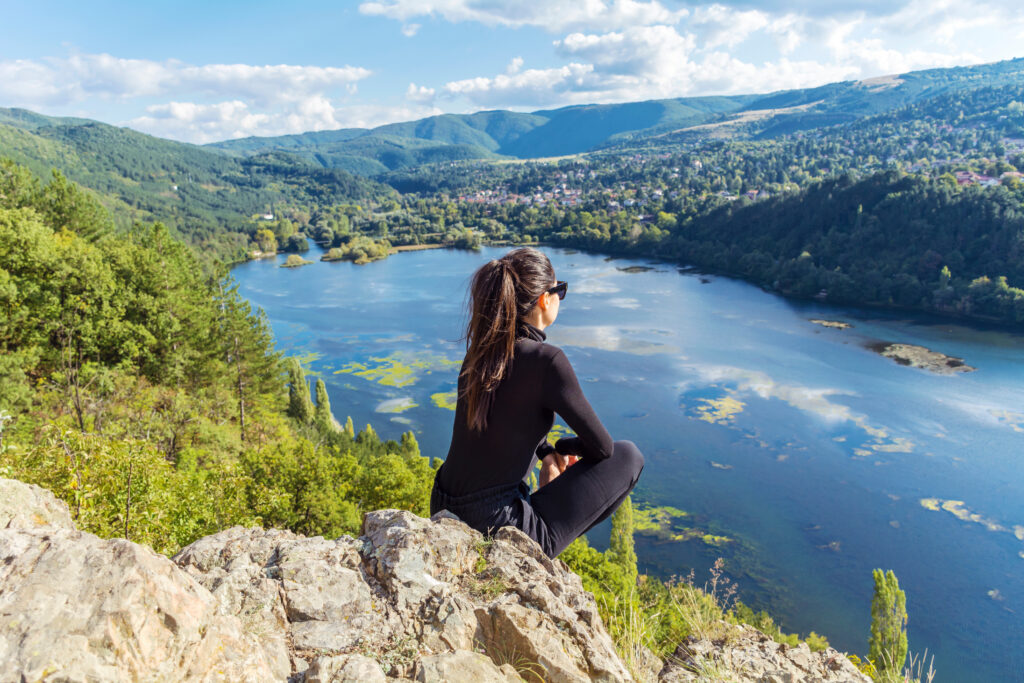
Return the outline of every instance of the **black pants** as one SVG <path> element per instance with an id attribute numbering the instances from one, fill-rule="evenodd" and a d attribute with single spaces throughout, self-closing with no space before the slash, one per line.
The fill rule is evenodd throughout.
<path id="1" fill-rule="evenodd" d="M 455 497 L 449 495 L 440 487 L 436 475 L 431 497 L 431 515 L 446 508 L 472 527 L 488 535 L 503 526 L 515 526 L 537 541 L 549 557 L 555 558 L 575 539 L 609 517 L 620 505 L 636 484 L 644 465 L 643 455 L 631 441 L 615 441 L 612 456 L 602 461 L 580 460 L 546 485 L 531 495 L 528 487 L 523 481 L 512 487 L 498 487 Z"/>

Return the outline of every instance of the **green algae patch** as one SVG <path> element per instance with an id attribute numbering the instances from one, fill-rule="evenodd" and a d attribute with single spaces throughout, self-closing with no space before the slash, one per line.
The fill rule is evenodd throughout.
<path id="1" fill-rule="evenodd" d="M 375 412 L 380 413 L 400 413 L 419 406 L 411 397 L 402 397 L 400 398 L 390 399 L 382 402 L 375 408 Z"/>
<path id="2" fill-rule="evenodd" d="M 565 437 L 576 436 L 576 433 L 566 426 L 556 423 L 549 432 L 546 437 L 549 444 L 554 446 L 558 439 Z"/>
<path id="3" fill-rule="evenodd" d="M 695 409 L 697 419 L 714 424 L 732 424 L 735 420 L 735 416 L 743 411 L 745 403 L 730 396 L 714 399 L 703 398 L 699 399 L 704 405 L 698 406 Z"/>
<path id="4" fill-rule="evenodd" d="M 386 357 L 370 357 L 364 362 L 350 362 L 333 374 L 351 374 L 382 385 L 400 388 L 412 385 L 424 376 L 434 372 L 447 370 L 460 365 L 461 361 L 452 360 L 438 354 L 427 352 L 406 353 L 398 352 Z"/>
<path id="5" fill-rule="evenodd" d="M 457 391 L 450 391 L 448 392 L 441 392 L 432 394 L 430 398 L 433 405 L 439 408 L 455 411 L 457 404 Z"/>
<path id="6" fill-rule="evenodd" d="M 679 520 L 685 519 L 690 516 L 688 512 L 669 506 L 645 507 L 638 507 L 633 509 L 635 533 L 651 537 L 664 542 L 674 542 L 699 541 L 713 547 L 722 547 L 733 542 L 732 538 L 709 533 L 703 530 L 681 524 Z"/>

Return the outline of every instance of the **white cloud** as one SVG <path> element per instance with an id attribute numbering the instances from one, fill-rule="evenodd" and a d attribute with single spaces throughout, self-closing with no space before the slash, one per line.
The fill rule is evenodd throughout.
<path id="1" fill-rule="evenodd" d="M 415 102 L 432 102 L 435 96 L 435 89 L 422 86 L 418 86 L 411 82 L 406 92 L 406 99 Z"/>
<path id="2" fill-rule="evenodd" d="M 724 52 L 700 50 L 694 33 L 681 34 L 676 28 L 668 26 L 648 26 L 601 34 L 573 33 L 555 42 L 557 52 L 571 61 L 562 67 L 509 72 L 491 77 L 480 77 L 449 82 L 443 88 L 445 96 L 465 99 L 479 107 L 621 102 L 693 95 L 765 92 L 786 88 L 807 87 L 856 76 L 859 72 L 855 66 L 783 58 L 758 65 L 743 62 Z"/>
<path id="3" fill-rule="evenodd" d="M 758 10 L 735 10 L 720 4 L 715 4 L 697 8 L 687 23 L 688 27 L 699 27 L 704 29 L 703 38 L 703 47 L 710 48 L 721 46 L 733 47 L 743 42 L 754 32 L 768 27 L 770 23 L 768 15 Z"/>
<path id="4" fill-rule="evenodd" d="M 687 14 L 687 10 L 670 10 L 656 0 L 551 0 L 547 2 L 525 2 L 521 0 L 377 0 L 360 3 L 359 9 L 362 14 L 383 16 L 403 22 L 415 17 L 437 16 L 451 22 L 477 22 L 485 25 L 514 27 L 533 26 L 552 31 L 573 29 L 610 30 L 631 26 L 674 23 Z"/>
<path id="5" fill-rule="evenodd" d="M 256 111 L 239 99 L 208 104 L 191 102 L 172 102 L 148 106 L 145 115 L 137 117 L 127 123 L 131 127 L 157 136 L 201 144 L 209 142 L 248 136 L 272 136 L 344 128 L 370 128 L 389 123 L 411 120 L 444 113 L 434 106 L 418 105 L 393 107 L 361 104 L 337 104 L 322 96 L 312 96 L 268 111 Z"/>
<path id="6" fill-rule="evenodd" d="M 192 65 L 176 60 L 158 61 L 120 58 L 105 54 L 78 54 L 68 57 L 37 60 L 0 60 L 0 102 L 27 107 L 62 106 L 92 98 L 123 99 L 171 95 L 178 97 L 194 94 L 210 94 L 223 98 L 244 98 L 264 103 L 301 100 L 312 94 L 340 89 L 352 92 L 358 81 L 370 75 L 370 71 L 361 67 L 325 67 L 315 66 L 224 64 Z"/>
<path id="7" fill-rule="evenodd" d="M 407 37 L 411 37 L 415 36 L 421 27 L 421 25 L 416 23 L 411 23 L 407 24 L 404 24 L 401 29 L 402 34 Z"/>
<path id="8" fill-rule="evenodd" d="M 587 76 L 594 70 L 592 65 L 572 63 L 564 66 L 548 69 L 531 69 L 511 74 L 502 74 L 492 77 L 480 77 L 450 82 L 444 85 L 444 92 L 451 97 L 463 97 L 478 106 L 534 106 L 571 101 L 576 101 L 572 93 L 576 91 L 586 92 Z"/>

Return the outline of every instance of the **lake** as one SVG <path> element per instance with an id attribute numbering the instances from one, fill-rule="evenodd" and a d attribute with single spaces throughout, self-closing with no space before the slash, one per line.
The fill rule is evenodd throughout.
<path id="1" fill-rule="evenodd" d="M 564 349 L 590 402 L 614 438 L 635 441 L 648 463 L 632 497 L 636 506 L 670 506 L 686 513 L 656 535 L 637 535 L 640 570 L 663 577 L 695 571 L 700 584 L 716 557 L 723 557 L 745 603 L 769 610 L 787 631 L 824 633 L 835 648 L 863 655 L 867 652 L 873 568 L 893 569 L 906 593 L 910 652 L 934 654 L 939 681 L 1024 681 L 1024 393 L 1024 336 L 941 320 L 790 301 L 734 279 L 690 272 L 667 263 L 545 248 L 559 278 L 571 283 L 556 323 L 546 330 L 549 342 Z M 450 405 L 462 356 L 467 284 L 474 269 L 508 250 L 486 247 L 478 253 L 443 249 L 402 253 L 365 266 L 322 262 L 295 269 L 278 268 L 284 257 L 241 264 L 232 271 L 244 296 L 267 313 L 280 351 L 301 357 L 309 372 L 325 380 L 337 419 L 351 415 L 358 429 L 369 422 L 384 439 L 414 430 L 424 456 L 446 456 L 454 414 Z M 882 341 L 917 344 L 964 360 L 975 372 L 940 375 L 896 363 L 867 348 Z M 588 534 L 592 546 L 607 547 L 608 523 Z M 825 328 L 812 318 L 847 322 L 850 329 Z"/>

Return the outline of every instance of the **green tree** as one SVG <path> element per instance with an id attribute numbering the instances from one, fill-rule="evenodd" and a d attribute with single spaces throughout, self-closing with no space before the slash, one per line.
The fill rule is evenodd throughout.
<path id="1" fill-rule="evenodd" d="M 235 284 L 222 292 L 218 302 L 221 308 L 220 333 L 221 351 L 229 369 L 229 374 L 237 402 L 239 431 L 242 441 L 246 440 L 246 412 L 260 397 L 280 390 L 280 353 L 273 351 L 273 337 L 264 312 L 260 308 L 254 314 L 250 304 L 238 295 L 238 286 Z"/>
<path id="2" fill-rule="evenodd" d="M 633 513 L 631 501 L 631 496 L 627 496 L 617 510 L 613 513 L 609 549 L 614 559 L 622 568 L 627 577 L 631 582 L 635 583 L 638 573 L 637 564 L 637 556 L 635 550 Z"/>
<path id="3" fill-rule="evenodd" d="M 315 420 L 322 429 L 332 429 L 334 422 L 331 410 L 329 396 L 324 381 L 318 377 L 316 383 L 316 387 L 315 391 L 316 395 Z"/>
<path id="4" fill-rule="evenodd" d="M 869 659 L 880 673 L 880 680 L 886 681 L 898 679 L 906 659 L 908 647 L 906 630 L 907 616 L 904 591 L 899 588 L 898 580 L 892 570 L 885 572 L 876 568 L 873 573 L 874 583 L 874 593 L 871 607 L 872 619 L 869 643 Z"/>
<path id="5" fill-rule="evenodd" d="M 299 362 L 296 358 L 289 358 L 288 365 L 289 398 L 288 415 L 306 425 L 313 419 L 314 411 L 310 397 L 308 385 L 303 371 Z"/>

